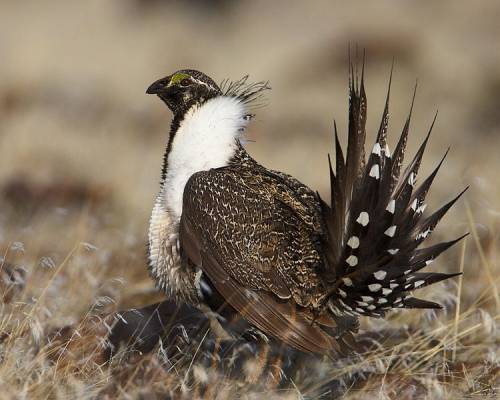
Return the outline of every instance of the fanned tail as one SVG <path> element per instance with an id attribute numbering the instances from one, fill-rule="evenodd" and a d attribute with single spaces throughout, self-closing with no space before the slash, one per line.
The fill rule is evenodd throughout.
<path id="1" fill-rule="evenodd" d="M 364 62 L 359 82 L 351 63 L 349 82 L 349 119 L 347 152 L 345 159 L 335 126 L 335 144 L 336 164 L 334 168 L 329 157 L 331 194 L 330 206 L 321 200 L 322 212 L 327 229 L 328 238 L 326 259 L 330 268 L 325 277 L 331 287 L 326 299 L 331 310 L 338 315 L 354 315 L 383 316 L 390 308 L 440 308 L 439 304 L 412 297 L 408 293 L 414 290 L 459 275 L 441 273 L 417 272 L 433 261 L 439 255 L 464 237 L 425 248 L 418 248 L 432 232 L 440 220 L 467 189 L 429 216 L 425 216 L 425 198 L 446 156 L 447 151 L 433 172 L 417 187 L 417 176 L 424 152 L 435 121 L 435 116 L 427 135 L 411 162 L 401 173 L 416 90 L 416 84 L 409 113 L 393 155 L 387 143 L 387 133 L 389 117 L 389 101 L 392 76 L 392 68 L 382 119 L 375 143 L 367 158 L 364 151 L 367 103 L 364 85 Z"/>

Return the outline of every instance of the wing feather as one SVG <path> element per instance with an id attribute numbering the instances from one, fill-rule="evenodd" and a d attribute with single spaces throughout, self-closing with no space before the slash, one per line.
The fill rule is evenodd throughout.
<path id="1" fill-rule="evenodd" d="M 260 176 L 254 172 L 253 179 L 245 174 L 245 181 L 241 184 L 231 170 L 223 168 L 194 174 L 186 186 L 180 227 L 180 241 L 183 255 L 203 271 L 220 295 L 249 322 L 264 332 L 302 351 L 318 353 L 332 352 L 339 349 L 337 340 L 326 331 L 334 324 L 333 318 L 326 318 L 324 314 L 316 320 L 310 305 L 315 295 L 300 285 L 302 276 L 307 286 L 315 277 L 314 265 L 320 258 L 306 253 L 316 248 L 315 222 L 307 208 L 307 204 L 294 198 L 292 190 L 287 190 L 280 177 L 267 174 Z M 317 280 L 313 285 L 314 290 L 322 290 L 321 286 Z M 280 190 L 270 195 L 271 186 Z M 297 304 L 296 298 L 303 299 L 305 304 Z M 257 234 L 256 241 L 247 239 Z M 255 225 L 256 230 L 244 231 Z M 251 182 L 258 183 L 258 189 Z M 224 212 L 229 207 L 231 212 Z"/>

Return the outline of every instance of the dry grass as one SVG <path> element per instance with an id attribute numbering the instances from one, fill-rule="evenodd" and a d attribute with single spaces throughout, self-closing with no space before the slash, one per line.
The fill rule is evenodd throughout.
<path id="1" fill-rule="evenodd" d="M 346 43 L 350 40 L 368 48 L 369 131 L 373 134 L 378 124 L 390 62 L 397 58 L 392 99 L 392 138 L 402 126 L 415 76 L 419 78 L 419 88 L 409 151 L 415 148 L 438 106 L 440 114 L 422 173 L 428 173 L 450 143 L 453 149 L 431 193 L 432 206 L 450 197 L 466 184 L 473 186 L 466 198 L 442 223 L 433 240 L 453 237 L 470 230 L 468 239 L 435 262 L 434 269 L 465 272 L 461 278 L 442 286 L 425 289 L 427 298 L 446 304 L 444 312 L 397 312 L 385 320 L 364 320 L 360 337 L 369 349 L 357 359 L 302 364 L 293 382 L 295 386 L 285 391 L 242 383 L 211 371 L 212 394 L 218 398 L 273 396 L 277 398 L 314 398 L 333 386 L 349 399 L 498 397 L 499 383 L 500 188 L 496 185 L 500 142 L 500 54 L 497 50 L 500 29 L 496 16 L 500 10 L 496 2 L 473 3 L 450 1 L 426 5 L 386 1 L 360 6 L 317 1 L 314 7 L 292 2 L 219 2 L 218 9 L 201 2 L 193 8 L 171 1 L 167 6 L 155 1 L 66 2 L 57 0 L 42 8 L 38 2 L 3 2 L 0 17 L 0 207 L 0 398 L 154 398 L 175 388 L 187 391 L 186 371 L 200 373 L 188 358 L 166 368 L 162 348 L 148 355 L 122 354 L 108 366 L 102 356 L 102 344 L 111 321 L 101 317 L 116 310 L 143 306 L 159 300 L 145 269 L 145 239 L 148 216 L 156 190 L 169 116 L 157 100 L 142 95 L 150 81 L 181 67 L 192 66 L 203 70 L 220 80 L 249 73 L 257 80 L 270 80 L 273 87 L 267 107 L 260 110 L 250 135 L 258 141 L 249 145 L 251 153 L 266 165 L 291 173 L 326 194 L 326 153 L 331 145 L 332 116 L 336 115 L 339 126 L 346 126 Z"/>
<path id="2" fill-rule="evenodd" d="M 105 316 L 113 310 L 153 302 L 150 291 L 132 270 L 134 264 L 126 259 L 135 253 L 140 260 L 142 251 L 130 246 L 126 252 L 121 240 L 104 250 L 68 237 L 68 243 L 75 242 L 74 246 L 62 259 L 33 257 L 16 242 L 5 247 L 5 257 L 25 266 L 25 274 L 4 288 L 4 293 L 16 291 L 1 308 L 0 333 L 0 375 L 3 389 L 0 398 L 93 398 L 106 395 L 127 398 L 180 391 L 190 398 L 196 388 L 183 383 L 193 368 L 191 357 L 181 358 L 174 364 L 165 364 L 164 350 L 161 346 L 150 355 L 120 354 L 108 365 L 103 355 L 105 339 L 114 319 Z M 496 256 L 490 243 L 474 242 L 474 236 L 463 244 L 455 263 L 466 273 L 458 283 L 427 290 L 427 296 L 446 305 L 445 312 L 394 312 L 387 321 L 375 320 L 366 321 L 359 336 L 366 350 L 357 358 L 303 365 L 293 378 L 294 389 L 280 390 L 242 383 L 232 377 L 225 377 L 209 369 L 212 390 L 221 399 L 243 394 L 257 399 L 262 390 L 280 398 L 314 398 L 333 389 L 344 393 L 345 398 L 456 398 L 466 395 L 481 398 L 498 394 L 500 366 L 498 362 L 498 337 L 499 314 L 495 299 L 498 277 L 490 282 L 485 271 L 490 267 L 492 276 L 498 276 L 498 268 L 493 266 Z M 3 274 L 12 267 L 5 262 L 1 265 Z"/>

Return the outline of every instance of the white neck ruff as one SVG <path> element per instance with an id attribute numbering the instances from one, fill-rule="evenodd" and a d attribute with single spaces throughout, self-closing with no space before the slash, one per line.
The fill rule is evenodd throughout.
<path id="1" fill-rule="evenodd" d="M 237 149 L 237 140 L 242 134 L 248 122 L 245 118 L 246 113 L 245 106 L 241 101 L 233 97 L 220 96 L 209 100 L 201 106 L 194 106 L 187 112 L 176 133 L 168 156 L 167 169 L 165 179 L 162 183 L 163 204 L 176 219 L 180 218 L 182 211 L 182 203 L 184 188 L 190 176 L 197 172 L 226 166 Z"/>

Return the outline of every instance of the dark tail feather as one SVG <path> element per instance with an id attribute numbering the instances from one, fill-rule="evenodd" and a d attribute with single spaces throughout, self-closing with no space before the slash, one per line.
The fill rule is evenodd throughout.
<path id="1" fill-rule="evenodd" d="M 417 88 L 417 82 L 414 87 L 414 91 L 408 116 L 405 123 L 403 130 L 396 147 L 394 153 L 393 157 L 393 161 L 391 171 L 391 192 L 395 189 L 395 185 L 396 185 L 399 179 L 400 173 L 401 168 L 403 164 L 409 130 Z"/>
<path id="2" fill-rule="evenodd" d="M 437 225 L 442 218 L 456 202 L 468 189 L 467 186 L 463 191 L 459 193 L 456 197 L 443 206 L 426 219 L 424 220 L 422 224 L 417 226 L 418 234 L 417 232 L 416 240 L 419 244 L 429 235 L 430 235 Z"/>
<path id="3" fill-rule="evenodd" d="M 468 235 L 468 233 L 454 240 L 437 244 L 430 247 L 425 248 L 421 249 L 417 249 L 412 252 L 412 261 L 413 271 L 416 271 L 431 263 L 442 253 L 460 241 Z"/>
<path id="4" fill-rule="evenodd" d="M 401 308 L 405 308 L 426 309 L 442 309 L 441 305 L 437 303 L 416 298 L 412 297 L 408 297 L 400 302 L 401 306 Z"/>
<path id="5" fill-rule="evenodd" d="M 349 83 L 349 115 L 348 142 L 346 159 L 345 194 L 345 200 L 347 207 L 358 182 L 358 178 L 363 169 L 365 161 L 364 146 L 366 133 L 365 129 L 366 123 L 367 106 L 366 95 L 364 85 L 364 62 L 363 64 L 360 85 L 358 85 L 358 77 L 354 78 L 353 68 Z"/>
<path id="6" fill-rule="evenodd" d="M 412 196 L 412 200 L 411 202 L 413 211 L 417 211 L 421 207 L 426 197 L 427 193 L 444 161 L 449 151 L 449 147 L 444 155 L 434 170 L 416 190 Z M 413 201 L 415 203 L 413 206 Z"/>
<path id="7" fill-rule="evenodd" d="M 438 304 L 407 296 L 407 292 L 456 276 L 452 274 L 418 272 L 460 239 L 434 245 L 428 248 L 418 249 L 419 245 L 430 235 L 440 220 L 464 192 L 429 216 L 424 218 L 425 198 L 448 152 L 444 156 L 431 174 L 417 188 L 416 179 L 428 141 L 436 120 L 437 113 L 423 142 L 409 165 L 400 173 L 404 158 L 417 84 L 414 91 L 408 116 L 392 157 L 387 142 L 387 134 L 389 118 L 389 103 L 392 69 L 383 114 L 375 144 L 366 161 L 364 147 L 367 103 L 364 86 L 364 66 L 359 83 L 351 64 L 349 82 L 349 131 L 345 162 L 335 125 L 335 147 L 336 161 L 335 172 L 330 162 L 331 205 L 322 202 L 322 210 L 328 233 L 327 258 L 330 268 L 327 280 L 332 286 L 327 297 L 331 311 L 338 314 L 380 316 L 392 308 L 439 308 Z"/>

